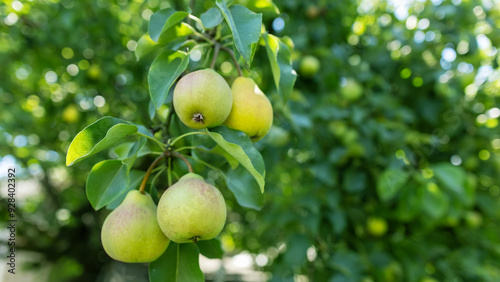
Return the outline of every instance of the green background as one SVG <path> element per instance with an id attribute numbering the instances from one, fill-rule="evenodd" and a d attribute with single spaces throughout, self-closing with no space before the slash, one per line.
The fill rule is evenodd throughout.
<path id="1" fill-rule="evenodd" d="M 249 252 L 257 259 L 256 269 L 269 273 L 269 279 L 275 281 L 394 281 L 500 281 L 500 135 L 498 129 L 500 86 L 500 55 L 495 46 L 500 46 L 500 3 L 496 1 L 409 1 L 407 5 L 381 1 L 283 1 L 274 1 L 282 13 L 264 12 L 263 23 L 272 34 L 291 37 L 295 45 L 294 66 L 299 75 L 291 99 L 283 106 L 275 89 L 264 48 L 257 52 L 252 68 L 259 77 L 258 85 L 270 98 L 275 108 L 274 127 L 269 135 L 256 145 L 263 155 L 267 168 L 264 207 L 259 211 L 240 207 L 227 189 L 223 190 L 230 210 L 226 226 L 220 237 L 228 256 Z M 85 181 L 93 162 L 83 162 L 68 168 L 64 161 L 69 142 L 84 127 L 102 116 L 109 115 L 149 126 L 147 73 L 152 57 L 136 62 L 133 52 L 136 42 L 147 29 L 147 19 L 156 9 L 172 6 L 180 10 L 187 8 L 183 1 L 52 1 L 4 1 L 0 6 L 0 144 L 2 188 L 8 166 L 18 167 L 17 217 L 21 220 L 17 235 L 17 250 L 33 251 L 42 255 L 32 263 L 23 265 L 21 269 L 49 269 L 49 281 L 105 281 L 123 266 L 112 261 L 103 251 L 100 242 L 100 227 L 107 212 L 94 212 L 85 195 Z M 319 59 L 320 70 L 311 77 L 301 65 L 303 58 L 309 54 Z M 213 4 L 209 1 L 198 1 L 194 13 L 198 16 Z M 137 168 L 145 170 L 152 160 L 145 159 L 137 163 Z M 1 218 L 6 218 L 6 199 L 1 199 Z M 132 266 L 137 273 L 145 273 L 145 266 Z M 259 1 L 239 1 L 251 7 Z M 284 21 L 284 28 L 280 30 L 278 17 Z M 107 158 L 103 152 L 94 161 Z"/>

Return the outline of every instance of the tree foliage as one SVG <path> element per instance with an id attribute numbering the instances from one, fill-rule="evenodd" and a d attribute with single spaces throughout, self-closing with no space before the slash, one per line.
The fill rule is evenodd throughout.
<path id="1" fill-rule="evenodd" d="M 222 186 L 248 194 L 243 200 L 224 188 L 230 219 L 220 238 L 227 255 L 245 250 L 255 255 L 257 268 L 269 273 L 272 281 L 292 281 L 296 275 L 305 275 L 312 281 L 399 281 L 495 281 L 500 279 L 499 199 L 500 139 L 498 134 L 499 56 L 496 48 L 500 43 L 498 1 L 415 1 L 408 5 L 373 1 L 278 1 L 233 1 L 261 15 L 267 33 L 260 38 L 258 52 L 248 51 L 248 33 L 232 44 L 243 51 L 239 61 L 249 69 L 263 91 L 269 94 L 276 112 L 274 126 L 267 137 L 255 144 L 266 165 L 265 194 L 251 193 L 260 187 L 244 169 L 229 170 L 228 177 L 219 177 L 220 171 L 195 163 L 196 168 Z M 124 144 L 89 153 L 89 160 L 65 168 L 64 159 L 72 138 L 85 127 L 109 115 L 135 124 L 116 123 L 120 132 L 165 118 L 168 108 L 160 104 L 167 99 L 169 89 L 155 88 L 147 73 L 158 60 L 185 63 L 189 53 L 157 53 L 154 45 L 174 46 L 180 42 L 159 40 L 162 34 L 187 35 L 191 31 L 180 23 L 185 14 L 169 15 L 176 29 L 161 27 L 152 34 L 153 12 L 163 9 L 188 10 L 184 1 L 128 1 L 44 1 L 23 3 L 21 8 L 9 2 L 1 6 L 0 44 L 0 101 L 2 105 L 0 135 L 2 164 L 14 159 L 24 177 L 39 180 L 43 193 L 21 201 L 18 216 L 24 220 L 18 234 L 19 248 L 43 253 L 46 260 L 56 265 L 51 281 L 75 279 L 93 282 L 110 260 L 101 250 L 99 232 L 105 213 L 94 214 L 92 206 L 115 206 L 122 198 L 95 198 L 91 206 L 86 198 L 85 182 L 92 165 L 110 157 L 114 159 L 100 169 L 125 163 L 131 148 L 143 142 L 138 133 Z M 180 140 L 178 146 L 197 146 L 191 156 L 226 169 L 235 159 L 210 152 L 208 136 Z M 207 29 L 229 18 L 212 9 L 223 6 L 222 1 L 196 1 L 195 14 Z M 138 159 L 130 173 L 129 188 L 137 187 L 152 158 Z M 302 58 L 308 54 L 320 59 L 320 71 L 310 77 L 300 72 Z M 298 72 L 294 91 L 278 78 L 296 79 L 289 61 Z M 161 175 L 153 185 L 161 191 L 167 184 Z M 180 176 L 186 169 L 176 161 L 173 175 Z M 229 57 L 221 56 L 217 62 L 220 71 Z M 149 103 L 151 90 L 157 89 L 156 102 Z M 201 254 L 220 253 L 210 245 Z M 173 133 L 184 130 L 181 124 L 174 122 Z M 295 52 L 281 52 L 285 46 L 294 47 Z M 199 67 L 190 61 L 185 68 L 191 70 Z M 225 75 L 238 75 L 234 67 Z M 167 253 L 183 246 L 171 245 Z M 228 11 L 243 14 L 239 7 Z"/>

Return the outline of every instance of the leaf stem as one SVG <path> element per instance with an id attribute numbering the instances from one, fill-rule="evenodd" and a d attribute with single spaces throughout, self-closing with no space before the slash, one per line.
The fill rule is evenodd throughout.
<path id="1" fill-rule="evenodd" d="M 214 44 L 214 41 L 212 40 L 208 37 L 196 31 L 193 31 L 193 34 L 198 37 L 206 41 L 212 45 Z"/>
<path id="2" fill-rule="evenodd" d="M 168 146 L 167 145 L 154 138 L 139 132 L 137 132 L 137 134 L 145 137 L 150 140 L 155 142 L 156 143 L 163 149 L 164 149 Z"/>
<path id="3" fill-rule="evenodd" d="M 169 134 L 170 136 L 169 130 L 173 114 L 175 113 L 175 109 L 174 108 L 173 103 L 172 103 L 166 118 L 164 129 L 164 132 L 165 136 L 164 140 L 168 140 L 170 138 Z"/>
<path id="4" fill-rule="evenodd" d="M 171 158 L 169 158 L 168 161 L 167 179 L 168 186 L 169 188 L 172 184 L 172 177 L 171 173 L 172 167 Z"/>
<path id="5" fill-rule="evenodd" d="M 242 72 L 241 68 L 236 59 L 234 53 L 230 48 L 223 46 L 221 46 L 221 49 L 229 54 L 234 63 L 234 64 L 237 69 L 239 76 L 242 76 Z"/>
<path id="6" fill-rule="evenodd" d="M 195 149 L 198 149 L 198 147 L 194 146 L 184 146 L 186 147 L 182 147 L 175 150 L 177 152 L 184 150 L 193 149 L 191 150 Z"/>
<path id="7" fill-rule="evenodd" d="M 157 157 L 149 167 L 144 177 L 139 190 L 142 194 L 145 194 L 145 187 L 148 179 L 151 174 L 152 171 L 158 163 L 161 160 L 167 156 L 167 154 L 166 152 L 161 155 Z"/>
<path id="8" fill-rule="evenodd" d="M 177 137 L 177 138 L 174 139 L 170 144 L 170 146 L 172 146 L 178 141 L 185 137 L 192 135 L 201 134 L 203 135 L 207 133 L 203 132 L 195 131 L 193 132 L 189 132 Z"/>

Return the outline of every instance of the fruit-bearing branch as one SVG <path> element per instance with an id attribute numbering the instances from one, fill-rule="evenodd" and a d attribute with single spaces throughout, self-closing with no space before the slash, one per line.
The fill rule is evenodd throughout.
<path id="1" fill-rule="evenodd" d="M 165 151 L 152 162 L 147 171 L 141 183 L 139 190 L 142 194 L 145 194 L 145 188 L 148 180 L 153 170 L 159 162 L 163 159 L 167 157 L 171 158 L 173 156 L 178 158 L 182 160 L 186 165 L 190 173 L 194 173 L 191 165 L 187 159 L 186 157 L 179 153 L 174 151 L 166 150 L 168 151 Z"/>

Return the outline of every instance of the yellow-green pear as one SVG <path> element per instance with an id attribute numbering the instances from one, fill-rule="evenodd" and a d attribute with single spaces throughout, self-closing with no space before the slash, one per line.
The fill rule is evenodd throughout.
<path id="1" fill-rule="evenodd" d="M 311 55 L 307 55 L 303 57 L 299 67 L 299 72 L 305 77 L 311 78 L 312 77 L 316 75 L 320 68 L 321 64 L 319 60 L 315 57 Z"/>
<path id="2" fill-rule="evenodd" d="M 179 181 L 167 189 L 161 197 L 158 206 L 157 219 L 161 229 L 168 238 L 177 243 L 185 243 L 211 239 L 217 236 L 223 228 L 226 220 L 226 205 L 223 197 L 219 190 L 213 186 L 205 182 L 201 176 L 193 173 L 188 173 L 179 179 Z"/>
<path id="3" fill-rule="evenodd" d="M 200 129 L 213 127 L 221 125 L 227 118 L 231 110 L 233 99 L 230 88 L 224 78 L 212 69 L 204 69 L 189 73 L 180 79 L 174 90 L 173 97 L 173 102 L 175 110 L 180 120 L 187 126 L 194 129 Z"/>
<path id="4" fill-rule="evenodd" d="M 101 238 L 104 249 L 109 256 L 116 260 L 129 263 L 142 263 L 154 261 L 164 253 L 170 241 L 163 233 L 158 224 L 156 217 L 156 206 L 150 195 L 141 193 L 137 190 L 131 190 L 126 196 L 123 202 L 114 210 L 107 217 L 104 222 L 101 233 Z"/>
<path id="5" fill-rule="evenodd" d="M 273 108 L 268 98 L 259 88 L 252 78 L 238 77 L 233 83 L 231 89 L 233 96 L 233 104 L 231 112 L 224 123 L 229 128 L 239 130 L 244 132 L 255 142 L 259 140 L 265 136 L 271 128 L 273 120 Z"/>
<path id="6" fill-rule="evenodd" d="M 340 89 L 340 91 L 343 97 L 350 101 L 354 101 L 360 98 L 363 94 L 364 90 L 362 85 L 357 82 L 354 78 L 347 78 L 345 85 Z"/>

